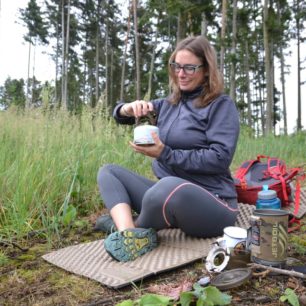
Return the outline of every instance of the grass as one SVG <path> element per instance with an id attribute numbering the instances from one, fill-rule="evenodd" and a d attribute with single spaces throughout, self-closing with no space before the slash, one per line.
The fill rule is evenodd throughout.
<path id="1" fill-rule="evenodd" d="M 127 145 L 131 129 L 118 126 L 113 121 L 103 117 L 96 120 L 96 133 L 93 132 L 89 113 L 80 118 L 68 116 L 58 112 L 56 117 L 45 116 L 39 112 L 34 112 L 25 116 L 3 111 L 0 115 L 0 221 L 0 235 L 6 238 L 19 237 L 35 229 L 41 229 L 56 232 L 58 228 L 58 222 L 67 202 L 75 207 L 79 215 L 85 214 L 96 209 L 101 205 L 96 182 L 96 175 L 100 166 L 106 163 L 118 163 L 141 172 L 145 167 L 149 169 L 149 163 L 142 156 L 133 154 Z"/>
<path id="2" fill-rule="evenodd" d="M 0 237 L 9 240 L 20 238 L 34 230 L 42 230 L 49 239 L 55 234 L 60 235 L 61 228 L 83 216 L 100 209 L 102 204 L 99 195 L 96 182 L 96 175 L 100 166 L 107 163 L 116 163 L 152 178 L 150 166 L 150 159 L 134 153 L 127 145 L 132 136 L 131 127 L 117 126 L 113 119 L 101 115 L 92 121 L 92 115 L 89 111 L 80 116 L 71 116 L 61 112 L 44 114 L 37 109 L 25 115 L 21 115 L 14 112 L 0 112 Z M 286 161 L 289 166 L 297 166 L 306 162 L 306 134 L 302 133 L 291 136 L 256 138 L 250 136 L 246 129 L 242 129 L 237 149 L 232 166 L 232 172 L 246 159 L 253 159 L 259 154 L 263 154 L 280 157 Z M 95 128 L 93 132 L 93 123 Z"/>
<path id="3" fill-rule="evenodd" d="M 255 138 L 251 136 L 248 129 L 242 127 L 239 139 L 237 148 L 232 165 L 232 170 L 237 169 L 242 162 L 249 159 L 254 159 L 258 155 L 266 155 L 280 158 L 284 160 L 289 167 L 294 167 L 301 166 L 306 164 L 306 135 L 305 131 L 300 133 L 288 136 L 277 136 L 271 135 L 264 137 Z"/>

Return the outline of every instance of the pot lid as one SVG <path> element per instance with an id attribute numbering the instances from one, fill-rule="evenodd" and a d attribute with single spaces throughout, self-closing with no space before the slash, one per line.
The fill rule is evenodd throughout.
<path id="1" fill-rule="evenodd" d="M 252 270 L 249 268 L 238 268 L 236 269 L 228 270 L 221 273 L 211 280 L 211 284 L 221 290 L 224 290 L 236 287 L 242 284 L 246 281 L 250 279 L 252 275 Z"/>

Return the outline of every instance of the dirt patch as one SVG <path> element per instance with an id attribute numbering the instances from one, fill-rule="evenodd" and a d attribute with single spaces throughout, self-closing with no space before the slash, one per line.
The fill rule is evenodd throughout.
<path id="1" fill-rule="evenodd" d="M 93 232 L 91 223 L 83 222 L 81 227 L 67 231 L 63 238 L 51 245 L 45 240 L 37 235 L 33 235 L 17 244 L 1 243 L 0 247 L 1 253 L 6 257 L 0 257 L 0 305 L 88 305 L 113 305 L 127 299 L 135 299 L 146 293 L 151 292 L 163 294 L 166 288 L 176 291 L 184 290 L 182 284 L 194 283 L 207 274 L 202 260 L 173 271 L 163 273 L 122 289 L 118 290 L 110 289 L 94 281 L 68 273 L 44 261 L 41 256 L 52 249 L 95 240 L 103 238 L 103 234 Z M 306 296 L 306 279 L 270 273 L 257 273 L 246 283 L 234 289 L 224 291 L 232 297 L 232 305 L 266 305 L 270 306 L 279 305 L 286 305 L 279 302 L 279 298 L 283 295 L 286 288 L 292 288 L 300 298 L 300 304 L 303 305 L 303 300 Z M 289 235 L 290 239 L 288 257 L 295 259 L 294 264 L 303 266 L 306 262 L 306 236 L 305 227 Z M 95 220 L 93 216 L 84 221 Z M 303 222 L 306 223 L 306 217 Z"/>

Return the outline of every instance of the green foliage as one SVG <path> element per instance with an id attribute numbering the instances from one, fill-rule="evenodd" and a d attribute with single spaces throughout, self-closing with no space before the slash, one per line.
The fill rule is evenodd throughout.
<path id="1" fill-rule="evenodd" d="M 28 29 L 28 32 L 26 36 L 25 35 L 25 40 L 33 44 L 35 44 L 35 39 L 38 39 L 45 44 L 48 43 L 47 37 L 48 33 L 46 22 L 44 21 L 43 16 L 41 9 L 38 5 L 36 0 L 29 0 L 28 4 L 26 9 L 22 9 L 20 10 L 21 16 L 22 21 L 24 22 Z"/>
<path id="2" fill-rule="evenodd" d="M 118 304 L 115 305 L 117 306 L 133 306 L 134 304 L 132 300 L 126 300 Z"/>
<path id="3" fill-rule="evenodd" d="M 268 14 L 266 23 L 263 19 L 263 3 L 259 1 L 246 1 L 237 5 L 236 10 L 234 5 L 228 5 L 223 17 L 222 2 L 218 1 L 182 0 L 150 1 L 139 1 L 137 8 L 139 45 L 141 76 L 141 94 L 143 98 L 148 90 L 148 75 L 153 76 L 151 98 L 159 98 L 169 94 L 167 67 L 169 56 L 180 38 L 192 35 L 206 35 L 213 44 L 218 54 L 222 54 L 220 49 L 224 47 L 224 64 L 225 92 L 229 92 L 231 68 L 235 63 L 235 84 L 236 102 L 240 112 L 242 122 L 251 125 L 260 136 L 266 127 L 265 109 L 267 109 L 266 89 L 273 87 L 268 81 L 263 53 L 271 53 L 284 69 L 281 79 L 289 72 L 286 64 L 289 48 L 296 39 L 303 41 L 305 34 L 305 4 L 301 2 L 276 1 L 268 1 Z M 101 94 L 105 91 L 105 105 L 111 108 L 121 97 L 121 86 L 124 90 L 122 99 L 128 101 L 135 100 L 135 43 L 133 27 L 132 2 L 91 0 L 81 1 L 68 1 L 48 0 L 43 1 L 29 0 L 26 7 L 20 10 L 19 16 L 26 29 L 24 39 L 32 44 L 49 44 L 48 52 L 56 65 L 56 90 L 52 94 L 52 100 L 59 105 L 62 94 L 62 81 L 66 81 L 66 72 L 63 56 L 67 45 L 67 92 L 68 109 L 75 114 L 88 105 L 95 107 L 100 101 Z M 31 103 L 36 106 L 42 102 L 37 96 L 41 88 L 36 84 L 34 75 L 32 79 L 26 80 L 26 84 L 31 85 L 27 87 L 27 99 L 31 95 Z M 273 119 L 275 125 L 286 111 L 277 106 L 280 88 L 273 88 L 274 92 Z M 263 23 L 267 24 L 270 51 L 264 50 Z M 226 19 L 225 38 L 220 39 L 221 19 Z M 237 35 L 233 35 L 235 23 L 238 29 Z M 14 96 L 13 92 L 8 99 L 12 100 Z M 121 80 L 122 67 L 125 71 Z M 302 129 L 300 122 L 297 129 Z M 298 113 L 299 119 L 303 115 Z M 154 43 L 156 37 L 157 47 Z M 68 35 L 69 41 L 65 42 Z M 151 70 L 151 60 L 153 65 Z"/>
<path id="4" fill-rule="evenodd" d="M 48 239 L 52 239 L 52 234 L 60 235 L 63 229 L 74 227 L 75 223 L 85 215 L 92 213 L 101 208 L 101 201 L 96 181 L 96 176 L 100 166 L 110 163 L 116 163 L 147 177 L 154 179 L 151 169 L 151 159 L 135 153 L 129 146 L 128 142 L 132 137 L 132 129 L 128 126 L 119 126 L 111 119 L 101 112 L 94 113 L 84 109 L 82 115 L 72 116 L 64 112 L 45 109 L 27 112 L 23 115 L 10 111 L 0 112 L 0 226 L 0 234 L 6 239 L 21 237 L 29 231 L 36 230 L 44 232 Z M 238 168 L 242 161 L 253 158 L 258 154 L 277 156 L 285 160 L 289 166 L 298 166 L 306 161 L 306 133 L 301 133 L 290 136 L 275 137 L 271 135 L 266 137 L 253 138 L 250 130 L 242 129 L 237 149 L 232 166 L 232 171 Z"/>
<path id="5" fill-rule="evenodd" d="M 0 96 L 0 106 L 6 109 L 13 106 L 21 109 L 25 108 L 26 98 L 24 90 L 25 83 L 23 79 L 19 79 L 19 80 L 8 77 L 5 81 L 4 85 L 1 89 Z"/>
<path id="6" fill-rule="evenodd" d="M 296 294 L 293 289 L 288 288 L 285 290 L 285 294 L 280 297 L 280 301 L 282 302 L 286 302 L 287 301 L 290 305 L 295 306 L 300 306 L 298 298 Z"/>
<path id="7" fill-rule="evenodd" d="M 145 294 L 135 301 L 130 300 L 126 300 L 118 304 L 115 305 L 117 306 L 165 306 L 172 305 L 171 300 L 171 298 L 165 296 L 154 294 Z"/>
<path id="8" fill-rule="evenodd" d="M 79 166 L 79 162 L 77 162 L 77 163 L 74 175 L 68 192 L 66 196 L 63 204 L 60 210 L 60 213 L 62 210 L 62 214 L 61 219 L 63 225 L 66 226 L 71 225 L 71 224 L 76 218 L 77 212 L 76 208 L 72 205 L 69 204 L 74 188 L 76 181 Z M 77 185 L 77 192 L 80 192 L 80 187 L 81 186 Z"/>
<path id="9" fill-rule="evenodd" d="M 9 261 L 8 257 L 1 251 L 0 252 L 0 267 L 6 265 Z"/>
<path id="10" fill-rule="evenodd" d="M 101 202 L 96 181 L 96 176 L 100 166 L 109 163 L 117 163 L 147 176 L 152 176 L 150 168 L 150 160 L 132 151 L 128 145 L 128 141 L 132 137 L 130 127 L 115 126 L 114 121 L 100 116 L 95 119 L 96 133 L 93 132 L 92 114 L 84 111 L 82 117 L 76 117 L 60 112 L 49 112 L 44 115 L 39 111 L 30 112 L 25 115 L 19 115 L 11 111 L 0 113 L 0 213 L 0 235 L 7 239 L 13 236 L 18 238 L 33 230 L 43 230 L 49 238 L 55 233 L 59 235 L 63 227 L 72 226 L 77 218 L 90 213 L 101 207 Z"/>
<path id="11" fill-rule="evenodd" d="M 236 151 L 233 162 L 231 167 L 233 171 L 237 169 L 243 161 L 255 158 L 259 155 L 266 155 L 271 156 L 278 157 L 284 160 L 289 167 L 296 167 L 304 164 L 306 160 L 306 152 L 304 149 L 306 146 L 306 134 L 302 132 L 293 135 L 287 136 L 278 136 L 270 135 L 263 137 L 256 137 L 252 136 L 251 130 L 247 127 L 242 126 Z"/>
<path id="12" fill-rule="evenodd" d="M 171 298 L 160 295 L 152 294 L 144 294 L 138 301 L 137 299 L 136 305 L 143 306 L 147 305 L 150 306 L 165 306 L 169 305 Z"/>
<path id="13" fill-rule="evenodd" d="M 71 205 L 69 205 L 66 210 L 65 214 L 63 214 L 62 218 L 62 222 L 64 226 L 68 226 L 72 224 L 72 222 L 76 219 L 77 213 L 77 211 L 75 207 Z"/>
<path id="14" fill-rule="evenodd" d="M 188 292 L 182 292 L 180 295 L 180 299 L 178 303 L 171 301 L 171 298 L 165 296 L 153 294 L 145 294 L 135 301 L 130 300 L 126 300 L 116 305 L 117 306 L 166 306 L 175 305 L 188 306 L 195 302 L 197 306 L 229 305 L 231 301 L 231 296 L 228 295 L 221 292 L 214 286 L 202 287 L 198 284 L 194 284 L 193 289 L 195 290 Z"/>
<path id="15" fill-rule="evenodd" d="M 181 293 L 180 300 L 181 305 L 183 306 L 187 306 L 191 304 L 192 302 L 196 301 L 197 305 L 197 306 L 222 305 L 229 305 L 231 301 L 231 296 L 230 296 L 219 291 L 216 287 L 212 286 L 203 287 L 198 284 L 194 284 L 194 287 L 193 285 L 194 290 L 190 292 L 185 292 Z"/>
<path id="16" fill-rule="evenodd" d="M 289 241 L 292 247 L 294 248 L 295 252 L 301 255 L 306 255 L 306 239 L 305 228 L 306 226 L 302 226 L 304 227 L 301 227 L 300 232 L 305 234 L 294 235 L 296 234 L 291 234 L 289 237 Z"/>

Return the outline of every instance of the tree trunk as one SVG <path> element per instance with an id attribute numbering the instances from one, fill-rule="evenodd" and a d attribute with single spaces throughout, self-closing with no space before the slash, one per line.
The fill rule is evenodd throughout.
<path id="1" fill-rule="evenodd" d="M 29 109 L 31 105 L 30 94 L 30 70 L 31 54 L 31 42 L 29 42 L 28 53 L 28 60 L 27 77 L 27 87 L 26 104 L 26 108 Z"/>
<path id="2" fill-rule="evenodd" d="M 83 95 L 83 102 L 85 105 L 88 100 L 90 101 L 92 100 L 90 96 L 89 98 L 87 97 L 89 96 L 86 91 L 87 83 L 87 79 L 89 76 L 88 70 L 89 72 L 87 60 L 84 60 L 83 70 L 84 80 L 82 85 Z M 83 53 L 83 58 L 84 56 L 84 55 L 87 51 L 87 46 L 85 45 Z M 86 42 L 86 39 L 85 40 Z"/>
<path id="3" fill-rule="evenodd" d="M 178 15 L 177 22 L 177 42 L 178 42 L 184 38 L 185 38 L 186 34 L 186 21 L 181 11 L 180 11 Z"/>
<path id="4" fill-rule="evenodd" d="M 95 101 L 94 105 L 91 106 L 94 107 L 97 105 L 99 98 L 99 71 L 100 51 L 100 16 L 101 0 L 99 0 L 97 6 L 96 24 L 97 22 L 96 30 L 96 44 L 95 63 L 95 73 L 96 77 L 95 78 Z"/>
<path id="5" fill-rule="evenodd" d="M 284 60 L 283 49 L 281 45 L 280 48 L 280 59 L 281 73 L 281 77 L 282 95 L 283 109 L 284 127 L 284 134 L 286 135 L 288 134 L 287 119 L 286 100 L 286 95 L 285 76 L 284 67 L 285 65 Z"/>
<path id="6" fill-rule="evenodd" d="M 125 74 L 126 61 L 127 53 L 127 49 L 128 41 L 130 33 L 130 24 L 131 8 L 131 4 L 129 1 L 129 12 L 128 19 L 126 36 L 125 41 L 125 46 L 123 55 L 122 66 L 121 80 L 120 97 L 120 101 L 123 101 L 124 99 L 124 92 Z"/>
<path id="7" fill-rule="evenodd" d="M 297 37 L 297 87 L 297 131 L 301 131 L 302 129 L 301 110 L 301 69 L 300 50 L 300 41 L 301 43 L 300 30 L 300 4 L 299 0 L 296 0 L 296 17 Z"/>
<path id="8" fill-rule="evenodd" d="M 65 65 L 65 4 L 65 0 L 62 0 L 61 4 L 62 4 L 61 10 L 61 14 L 62 32 L 62 71 L 61 90 L 61 107 L 65 107 L 66 106 L 65 95 L 65 70 L 66 72 Z"/>
<path id="9" fill-rule="evenodd" d="M 31 104 L 32 106 L 34 102 L 34 98 L 35 86 L 36 86 L 35 83 L 35 69 L 36 53 L 36 39 L 35 39 L 33 54 L 33 63 L 32 70 L 33 68 L 32 73 L 32 78 L 31 95 Z"/>
<path id="10" fill-rule="evenodd" d="M 105 32 L 106 30 L 105 37 L 105 81 L 105 106 L 107 110 L 109 106 L 109 68 L 109 45 L 108 41 L 109 39 L 109 35 L 108 20 L 105 25 Z"/>
<path id="11" fill-rule="evenodd" d="M 135 41 L 136 67 L 136 99 L 139 100 L 140 100 L 141 96 L 141 88 L 140 69 L 140 64 L 139 45 L 138 25 L 137 10 L 137 0 L 133 0 L 133 4 L 134 20 Z"/>
<path id="12" fill-rule="evenodd" d="M 201 20 L 201 35 L 205 37 L 207 36 L 207 22 L 206 17 L 204 11 L 201 15 L 202 19 Z"/>
<path id="13" fill-rule="evenodd" d="M 233 0 L 233 10 L 232 29 L 232 40 L 231 59 L 231 65 L 230 84 L 230 95 L 234 102 L 235 100 L 236 102 L 236 83 L 235 79 L 236 69 L 236 51 L 237 31 L 237 0 Z"/>
<path id="14" fill-rule="evenodd" d="M 221 40 L 220 59 L 220 70 L 223 75 L 224 73 L 224 67 L 225 49 L 225 35 L 226 31 L 227 15 L 227 0 L 222 0 L 222 11 L 221 30 Z"/>
<path id="15" fill-rule="evenodd" d="M 114 80 L 113 81 L 114 77 L 114 52 L 112 46 L 110 49 L 111 56 L 110 61 L 110 84 L 113 84 Z M 110 105 L 113 106 L 113 87 L 115 86 L 110 86 L 110 90 L 109 97 Z"/>
<path id="16" fill-rule="evenodd" d="M 58 80 L 59 66 L 60 42 L 59 24 L 57 21 L 56 26 L 56 42 L 55 67 L 55 104 L 60 104 L 58 100 L 59 99 L 58 94 Z M 58 15 L 60 11 L 60 2 L 58 5 Z"/>
<path id="17" fill-rule="evenodd" d="M 246 82 L 247 94 L 247 122 L 248 126 L 252 128 L 253 127 L 252 116 L 251 98 L 250 85 L 250 79 L 249 75 L 250 71 L 249 62 L 249 52 L 248 41 L 249 40 L 245 39 L 245 55 L 244 59 L 245 73 Z"/>
<path id="18" fill-rule="evenodd" d="M 284 66 L 285 68 L 285 62 L 283 50 L 283 37 L 279 47 L 280 59 L 280 67 L 281 73 L 280 77 L 282 92 L 282 101 L 283 115 L 284 127 L 283 131 L 286 136 L 288 133 L 287 124 L 287 120 L 286 101 L 286 96 L 285 77 L 285 71 Z M 279 26 L 281 23 L 281 16 L 282 14 L 279 1 L 277 1 L 277 19 Z M 281 33 L 284 34 L 284 31 Z"/>
<path id="19" fill-rule="evenodd" d="M 258 106 L 260 111 L 261 127 L 262 134 L 264 134 L 266 125 L 266 121 L 264 109 L 264 90 L 263 86 L 264 82 L 264 77 L 261 73 L 257 74 L 258 94 L 257 100 L 258 102 Z M 263 59 L 259 57 L 258 56 L 257 62 L 259 65 L 263 65 Z M 259 136 L 259 133 L 258 134 Z"/>
<path id="20" fill-rule="evenodd" d="M 273 70 L 271 66 L 272 59 L 271 58 L 271 51 L 270 39 L 268 31 L 268 0 L 264 0 L 263 17 L 263 31 L 264 39 L 265 61 L 266 83 L 266 95 L 267 99 L 266 108 L 266 124 L 264 134 L 268 134 L 272 133 L 273 129 L 273 78 L 272 73 L 273 75 Z"/>
<path id="21" fill-rule="evenodd" d="M 275 127 L 276 129 L 276 123 L 275 116 L 276 108 L 275 103 L 276 105 L 274 98 L 274 86 L 275 82 L 274 75 L 274 50 L 273 49 L 274 41 L 272 36 L 270 43 L 270 48 L 269 46 L 270 52 L 270 60 L 271 78 L 270 93 L 272 97 L 272 112 L 271 116 L 272 120 L 272 129 L 274 132 L 274 136 L 276 132 Z"/>
<path id="22" fill-rule="evenodd" d="M 67 20 L 66 31 L 66 36 L 65 53 L 64 57 L 65 63 L 65 70 L 64 75 L 65 73 L 64 92 L 64 106 L 67 111 L 69 107 L 68 104 L 68 94 L 67 90 L 68 84 L 68 65 L 69 59 L 68 61 L 69 49 L 69 43 L 70 25 L 70 0 L 68 0 Z"/>
<path id="23" fill-rule="evenodd" d="M 151 100 L 152 88 L 152 84 L 154 68 L 155 56 L 155 52 L 157 45 L 158 29 L 156 28 L 154 43 L 153 45 L 151 59 L 149 75 L 148 84 L 148 88 L 146 96 L 144 99 L 147 101 Z M 159 19 L 158 17 L 157 24 L 158 25 L 159 23 Z"/>

